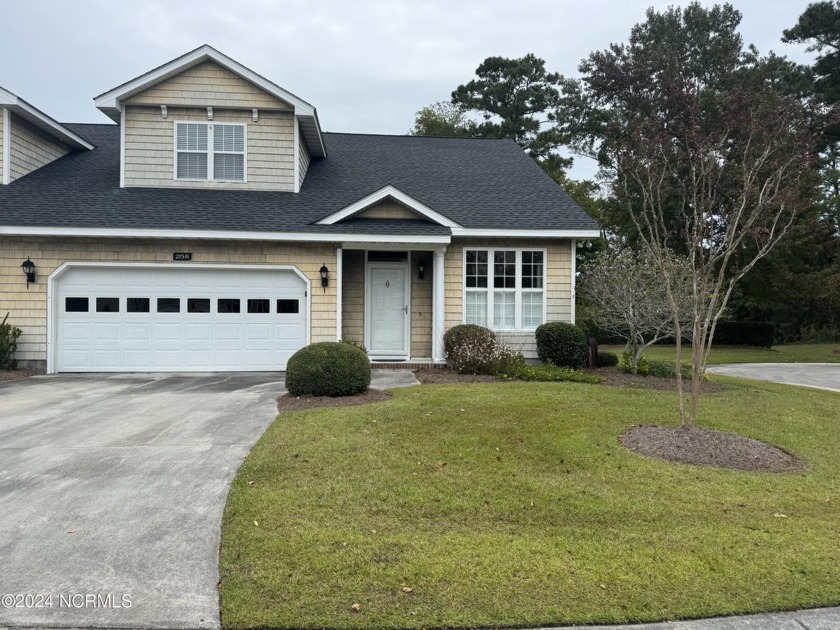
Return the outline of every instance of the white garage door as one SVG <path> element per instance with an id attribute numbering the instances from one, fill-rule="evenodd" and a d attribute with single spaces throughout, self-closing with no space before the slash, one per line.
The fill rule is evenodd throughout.
<path id="1" fill-rule="evenodd" d="M 294 271 L 287 270 L 120 267 L 80 267 L 71 267 L 57 278 L 55 288 L 55 372 L 177 371 L 269 371 L 285 369 L 289 357 L 306 343 L 306 283 Z"/>

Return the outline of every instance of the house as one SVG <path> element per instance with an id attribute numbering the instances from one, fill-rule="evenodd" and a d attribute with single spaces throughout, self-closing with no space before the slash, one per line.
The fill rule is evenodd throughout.
<path id="1" fill-rule="evenodd" d="M 0 313 L 23 330 L 18 347 L 18 361 L 56 372 L 280 370 L 294 351 L 308 343 L 341 339 L 363 343 L 373 361 L 444 363 L 443 332 L 462 322 L 487 325 L 529 357 L 535 354 L 534 329 L 545 321 L 574 321 L 575 241 L 598 236 L 598 225 L 512 141 L 325 133 L 312 105 L 208 46 L 203 46 L 95 98 L 95 106 L 112 120 L 107 124 L 61 124 L 10 92 L 0 89 Z"/>

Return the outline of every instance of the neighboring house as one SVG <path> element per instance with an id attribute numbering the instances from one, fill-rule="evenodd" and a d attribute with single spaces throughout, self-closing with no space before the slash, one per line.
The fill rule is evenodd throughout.
<path id="1" fill-rule="evenodd" d="M 444 362 L 443 332 L 464 322 L 490 326 L 506 341 L 533 357 L 535 327 L 547 321 L 574 321 L 575 240 L 598 236 L 598 225 L 512 141 L 323 133 L 313 106 L 206 45 L 97 97 L 94 104 L 114 122 L 110 124 L 59 124 L 15 95 L 0 89 L 0 313 L 22 329 L 17 358 L 24 364 L 42 364 L 49 372 L 128 371 L 281 370 L 294 351 L 311 342 L 341 339 L 364 343 L 373 361 Z M 33 284 L 20 271 L 27 258 L 36 265 Z"/>

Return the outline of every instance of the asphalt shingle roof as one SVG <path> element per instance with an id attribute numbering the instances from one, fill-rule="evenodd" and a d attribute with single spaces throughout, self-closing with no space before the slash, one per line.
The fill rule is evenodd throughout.
<path id="1" fill-rule="evenodd" d="M 330 226 L 314 225 L 317 221 L 352 204 L 389 184 L 466 228 L 517 229 L 597 229 L 598 225 L 511 140 L 435 138 L 324 133 L 330 156 L 312 162 L 299 193 L 195 189 L 119 188 L 119 128 L 115 125 L 66 124 L 68 128 L 97 146 L 94 150 L 74 152 L 6 186 L 0 186 L 0 225 L 19 226 L 213 230 L 373 234 L 449 234 L 448 229 L 427 221 L 352 219 Z"/>

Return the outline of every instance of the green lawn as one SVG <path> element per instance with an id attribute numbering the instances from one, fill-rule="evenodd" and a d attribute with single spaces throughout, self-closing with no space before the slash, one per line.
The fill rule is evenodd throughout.
<path id="1" fill-rule="evenodd" d="M 221 551 L 221 612 L 224 627 L 305 628 L 419 628 L 524 626 L 665 619 L 840 604 L 840 396 L 828 392 L 714 377 L 726 388 L 702 399 L 701 424 L 738 432 L 785 447 L 808 461 L 808 471 L 794 474 L 751 473 L 673 464 L 637 455 L 620 446 L 617 436 L 636 423 L 671 423 L 675 416 L 675 393 L 568 383 L 504 383 L 426 386 L 397 390 L 386 403 L 282 414 L 255 446 L 234 481 L 224 516 Z"/>
<path id="2" fill-rule="evenodd" d="M 712 348 L 709 359 L 709 364 L 730 363 L 773 362 L 840 362 L 840 355 L 832 351 L 840 348 L 840 343 L 832 344 L 796 344 L 777 346 L 770 348 L 726 346 Z M 674 346 L 653 346 L 644 352 L 644 358 L 674 362 Z M 623 346 L 600 346 L 601 350 L 613 352 L 620 356 L 623 351 Z M 683 347 L 684 357 L 683 362 L 690 362 L 691 347 Z"/>

